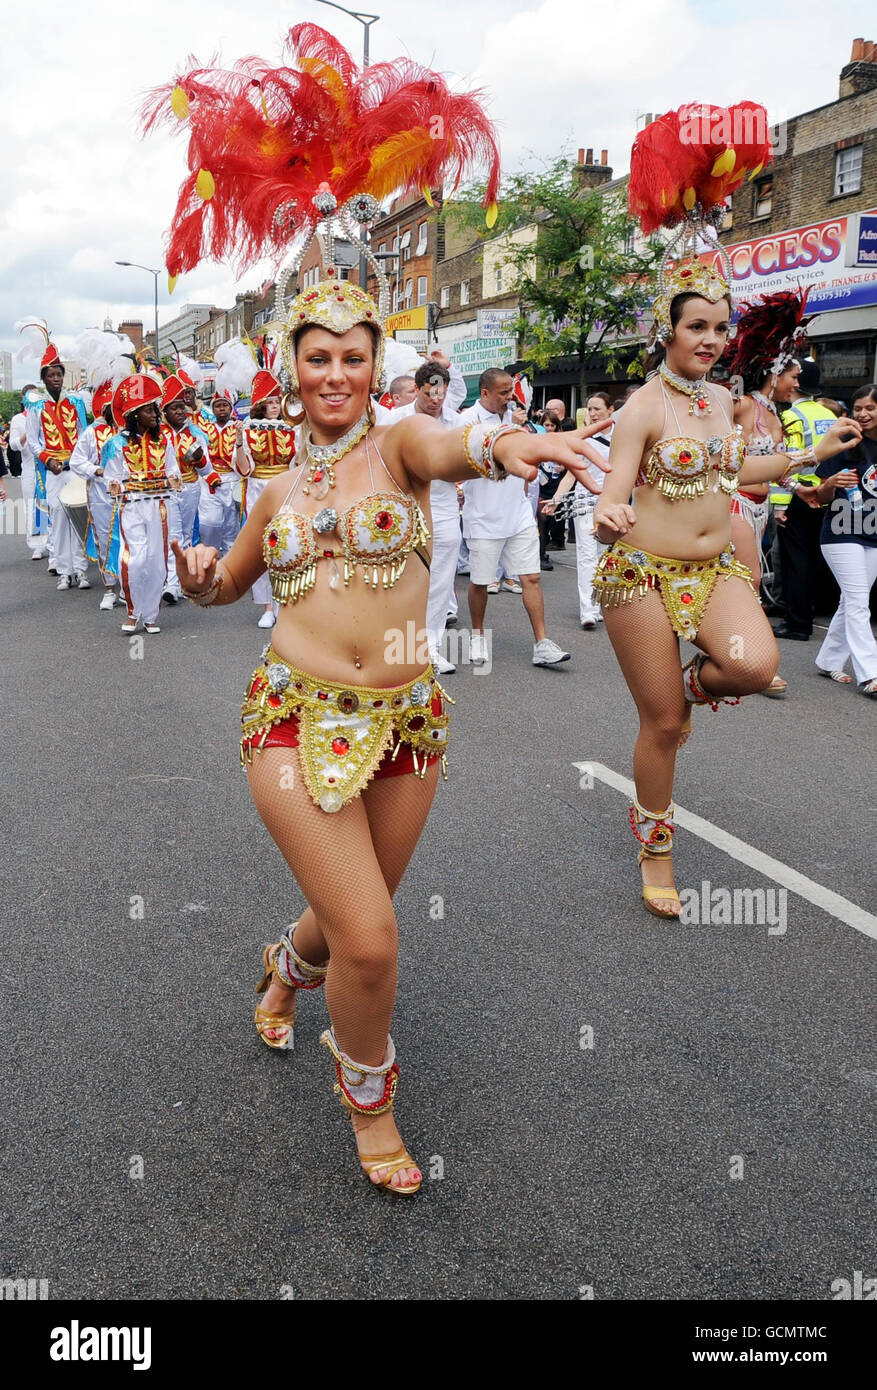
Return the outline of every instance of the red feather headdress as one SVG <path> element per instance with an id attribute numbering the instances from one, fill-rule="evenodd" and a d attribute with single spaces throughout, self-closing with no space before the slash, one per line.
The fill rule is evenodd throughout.
<path id="1" fill-rule="evenodd" d="M 768 374 L 775 379 L 806 346 L 806 327 L 813 316 L 804 316 L 809 290 L 800 290 L 796 292 L 786 291 L 762 296 L 760 300 L 742 303 L 732 352 L 726 364 L 730 373 L 759 386 Z"/>
<path id="2" fill-rule="evenodd" d="M 293 237 L 311 238 L 323 219 L 337 214 L 345 226 L 372 220 L 381 200 L 394 191 L 429 190 L 449 179 L 454 188 L 477 163 L 488 163 L 486 202 L 494 219 L 499 183 L 499 154 L 495 132 L 476 94 L 452 94 L 443 77 L 404 58 L 360 70 L 335 37 L 312 23 L 293 26 L 286 41 L 287 66 L 275 67 L 256 57 L 242 59 L 230 70 L 195 67 L 149 95 L 142 114 L 145 132 L 167 119 L 187 123 L 189 174 L 183 182 L 169 236 L 167 267 L 172 276 L 191 269 L 206 255 L 218 260 L 233 258 L 241 271 L 263 256 L 282 257 Z"/>
<path id="3" fill-rule="evenodd" d="M 669 306 L 676 294 L 693 291 L 714 302 L 728 294 L 731 278 L 730 260 L 715 235 L 724 213 L 724 200 L 740 186 L 746 177 L 753 178 L 773 157 L 766 109 L 749 101 L 729 108 L 690 104 L 656 118 L 637 136 L 632 149 L 628 196 L 629 210 L 647 236 L 661 227 L 679 229 L 666 248 L 659 273 L 654 315 L 657 334 L 665 340 L 670 331 Z M 724 275 L 700 261 L 698 253 L 708 247 L 716 253 Z"/>

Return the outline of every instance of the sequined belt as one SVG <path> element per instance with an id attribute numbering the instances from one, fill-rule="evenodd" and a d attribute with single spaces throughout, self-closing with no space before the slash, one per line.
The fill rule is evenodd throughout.
<path id="1" fill-rule="evenodd" d="M 170 491 L 170 483 L 166 475 L 159 478 L 143 479 L 128 478 L 124 485 L 125 494 L 141 494 L 166 493 Z"/>
<path id="2" fill-rule="evenodd" d="M 261 479 L 269 479 L 289 471 L 289 464 L 282 463 L 273 465 L 256 465 L 253 470 L 248 476 Z"/>
<path id="3" fill-rule="evenodd" d="M 593 583 L 593 598 L 604 608 L 631 601 L 635 595 L 642 597 L 652 588 L 659 591 L 674 631 L 681 637 L 690 640 L 696 635 L 718 578 L 741 577 L 753 588 L 749 569 L 735 560 L 733 543 L 716 557 L 704 560 L 682 560 L 654 555 L 617 540 L 598 560 Z"/>
<path id="4" fill-rule="evenodd" d="M 413 681 L 397 687 L 368 688 L 321 680 L 291 666 L 268 645 L 252 678 L 242 708 L 241 763 L 252 762 L 253 753 L 261 750 L 272 726 L 295 715 L 299 722 L 298 757 L 306 788 L 313 801 L 326 812 L 336 812 L 361 792 L 375 773 L 386 751 L 394 758 L 404 743 L 411 749 L 416 771 L 425 776 L 429 755 L 441 755 L 443 772 L 450 725 L 445 705 L 453 702 L 438 684 L 431 664 Z M 422 754 L 422 765 L 418 768 L 417 753 Z"/>

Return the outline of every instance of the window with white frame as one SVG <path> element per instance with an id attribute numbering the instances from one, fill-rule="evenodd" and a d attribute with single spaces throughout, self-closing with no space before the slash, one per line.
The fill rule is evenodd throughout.
<path id="1" fill-rule="evenodd" d="M 465 280 L 461 282 L 460 293 L 460 302 L 461 306 L 468 305 L 470 297 L 470 280 Z"/>
<path id="2" fill-rule="evenodd" d="M 404 304 L 406 307 L 410 307 L 412 299 L 413 287 L 412 279 L 408 278 L 405 282 L 405 287 L 403 299 Z"/>
<path id="3" fill-rule="evenodd" d="M 412 237 L 411 230 L 407 229 L 401 237 L 400 245 L 403 261 L 408 261 L 411 257 L 411 241 Z"/>
<path id="4" fill-rule="evenodd" d="M 440 307 L 444 308 L 448 308 L 450 304 L 450 286 L 446 285 L 441 287 L 440 294 Z"/>
<path id="5" fill-rule="evenodd" d="M 417 282 L 417 305 L 419 306 L 427 303 L 428 291 L 428 280 L 426 276 L 419 276 Z"/>
<path id="6" fill-rule="evenodd" d="M 378 251 L 378 256 L 382 256 L 386 254 L 387 246 L 386 242 L 382 242 L 379 246 Z"/>
<path id="7" fill-rule="evenodd" d="M 427 221 L 424 220 L 418 224 L 418 236 L 415 254 L 418 256 L 426 254 L 427 248 Z"/>
<path id="8" fill-rule="evenodd" d="M 498 295 L 503 292 L 503 270 L 502 266 L 497 266 L 495 270 L 495 293 Z"/>
<path id="9" fill-rule="evenodd" d="M 836 155 L 834 189 L 835 196 L 856 192 L 860 191 L 862 180 L 862 161 L 863 145 L 858 145 L 838 151 Z"/>

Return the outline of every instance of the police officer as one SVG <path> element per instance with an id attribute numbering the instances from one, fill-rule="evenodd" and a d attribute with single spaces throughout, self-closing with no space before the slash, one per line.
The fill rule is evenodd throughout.
<path id="1" fill-rule="evenodd" d="M 812 470 L 794 475 L 786 489 L 771 488 L 771 502 L 777 507 L 778 539 L 782 570 L 782 584 L 785 620 L 772 628 L 777 637 L 807 642 L 812 634 L 817 592 L 825 566 L 819 543 L 822 518 L 818 510 L 814 509 L 815 491 L 820 481 Z M 790 401 L 782 416 L 786 444 L 793 449 L 807 449 L 815 445 L 837 419 L 831 411 L 814 400 L 820 389 L 820 372 L 816 362 L 808 357 L 801 364 L 797 384 L 790 393 Z"/>

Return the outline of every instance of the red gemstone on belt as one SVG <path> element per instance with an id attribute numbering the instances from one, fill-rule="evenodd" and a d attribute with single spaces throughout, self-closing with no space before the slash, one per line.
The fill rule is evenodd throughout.
<path id="1" fill-rule="evenodd" d="M 387 530 L 391 528 L 393 524 L 393 519 L 390 513 L 386 511 L 380 511 L 375 518 L 375 523 L 378 528 L 382 530 Z"/>
<path id="2" fill-rule="evenodd" d="M 681 601 L 686 604 L 690 604 L 693 600 L 693 594 L 686 592 L 681 595 Z"/>
<path id="3" fill-rule="evenodd" d="M 328 699 L 328 692 L 317 691 L 317 698 L 323 700 Z"/>
<path id="4" fill-rule="evenodd" d="M 273 693 L 267 697 L 267 703 L 273 708 L 278 708 L 282 706 L 283 700 L 281 694 Z"/>
<path id="5" fill-rule="evenodd" d="M 623 578 L 626 580 L 631 581 L 635 580 L 637 576 L 635 571 L 631 569 L 626 569 L 623 573 Z"/>
<path id="6" fill-rule="evenodd" d="M 348 740 L 343 737 L 336 737 L 332 742 L 331 746 L 334 753 L 338 756 L 344 756 L 349 752 L 350 746 Z"/>
<path id="7" fill-rule="evenodd" d="M 421 715 L 417 715 L 409 719 L 408 724 L 409 729 L 416 732 L 423 728 L 426 722 L 425 717 Z"/>

